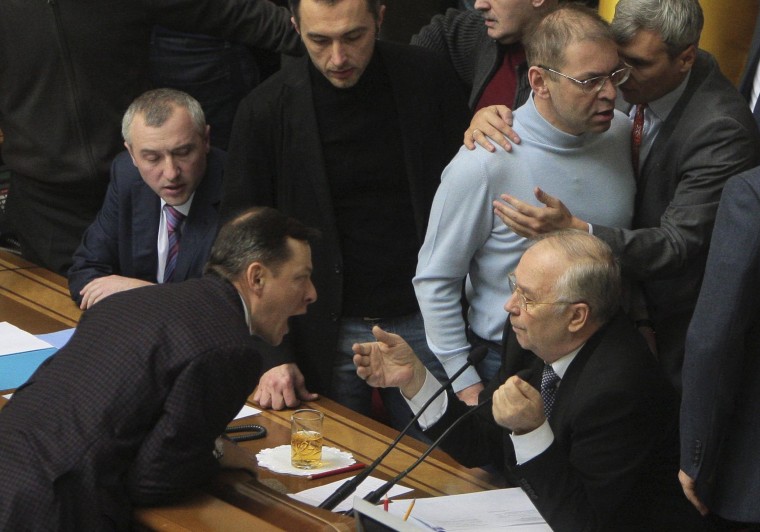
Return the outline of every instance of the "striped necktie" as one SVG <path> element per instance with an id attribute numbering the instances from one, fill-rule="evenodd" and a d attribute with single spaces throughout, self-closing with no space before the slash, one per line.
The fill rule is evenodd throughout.
<path id="1" fill-rule="evenodd" d="M 181 235 L 181 228 L 185 215 L 180 212 L 170 205 L 165 205 L 164 210 L 167 223 L 168 235 L 168 248 L 163 280 L 164 283 L 171 282 L 176 268 L 177 258 L 179 250 L 179 243 Z"/>

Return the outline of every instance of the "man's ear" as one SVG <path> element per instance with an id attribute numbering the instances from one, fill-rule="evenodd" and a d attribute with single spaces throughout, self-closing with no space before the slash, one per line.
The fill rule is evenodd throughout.
<path id="1" fill-rule="evenodd" d="M 205 153 L 209 153 L 211 148 L 210 139 L 210 125 L 206 124 L 203 139 L 204 149 Z"/>
<path id="2" fill-rule="evenodd" d="M 543 99 L 548 99 L 550 95 L 548 87 L 546 83 L 546 77 L 547 75 L 545 71 L 539 67 L 535 66 L 530 66 L 528 73 L 528 80 L 536 96 L 537 96 Z"/>
<path id="3" fill-rule="evenodd" d="M 384 19 L 385 8 L 386 8 L 385 4 L 381 4 L 379 7 L 378 14 L 376 22 L 376 27 L 378 34 Z"/>
<path id="4" fill-rule="evenodd" d="M 131 145 L 129 144 L 128 144 L 125 140 L 124 145 L 128 152 L 135 167 L 136 166 L 137 168 L 137 163 L 134 156 Z"/>
<path id="5" fill-rule="evenodd" d="M 263 292 L 263 288 L 267 274 L 266 268 L 259 262 L 253 262 L 246 268 L 244 279 L 245 283 L 250 291 L 254 294 L 260 297 Z"/>
<path id="6" fill-rule="evenodd" d="M 300 29 L 296 20 L 294 16 L 292 16 L 290 20 L 295 30 L 299 35 L 301 34 Z"/>
<path id="7" fill-rule="evenodd" d="M 577 303 L 574 303 L 570 306 L 572 313 L 570 321 L 568 325 L 568 329 L 571 333 L 575 333 L 582 329 L 590 320 L 590 308 L 588 304 L 584 302 Z"/>
<path id="8" fill-rule="evenodd" d="M 676 57 L 679 65 L 679 69 L 681 73 L 687 73 L 692 67 L 697 57 L 697 46 L 693 44 L 689 46 Z"/>

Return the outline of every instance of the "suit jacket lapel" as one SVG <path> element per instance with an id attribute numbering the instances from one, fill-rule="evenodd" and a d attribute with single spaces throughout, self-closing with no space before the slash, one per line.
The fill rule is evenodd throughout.
<path id="1" fill-rule="evenodd" d="M 160 216 L 160 198 L 141 180 L 134 183 L 131 193 L 132 221 L 132 257 L 134 257 L 134 265 L 135 275 L 144 272 L 155 280 L 158 262 L 157 249 L 157 239 Z"/>
<path id="2" fill-rule="evenodd" d="M 643 200 L 644 197 L 642 193 L 646 187 L 647 182 L 650 176 L 657 173 L 657 169 L 665 166 L 665 161 L 673 155 L 667 147 L 684 111 L 698 87 L 704 81 L 708 68 L 708 58 L 700 51 L 691 71 L 689 80 L 683 93 L 674 106 L 667 118 L 662 124 L 641 170 L 638 182 L 639 200 Z M 677 177 L 673 176 L 668 179 Z"/>
<path id="3" fill-rule="evenodd" d="M 336 226 L 329 184 L 325 171 L 325 165 L 319 133 L 319 129 L 313 102 L 313 96 L 310 78 L 308 56 L 304 56 L 288 72 L 288 76 L 284 83 L 281 112 L 283 128 L 281 146 L 295 147 L 292 153 L 282 154 L 283 175 L 291 177 L 287 179 L 279 179 L 278 186 L 300 187 L 300 182 L 305 186 L 310 185 L 314 192 L 315 210 L 326 218 L 329 230 Z M 286 198 L 291 195 L 281 189 L 276 196 Z"/>
<path id="4" fill-rule="evenodd" d="M 190 211 L 183 229 L 174 277 L 177 280 L 183 280 L 188 278 L 193 265 L 206 259 L 205 255 L 207 247 L 203 244 L 214 238 L 213 234 L 217 229 L 219 205 L 221 201 L 221 179 L 215 175 L 211 175 L 212 171 L 222 171 L 214 170 L 209 166 L 206 174 L 200 184 L 193 199 Z"/>

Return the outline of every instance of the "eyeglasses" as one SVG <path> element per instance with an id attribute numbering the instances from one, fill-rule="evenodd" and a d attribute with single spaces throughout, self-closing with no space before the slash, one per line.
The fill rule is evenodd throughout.
<path id="1" fill-rule="evenodd" d="M 608 78 L 613 85 L 617 87 L 624 83 L 629 78 L 632 68 L 631 66 L 627 65 L 607 75 L 593 77 L 582 81 L 550 68 L 542 65 L 537 65 L 538 67 L 566 78 L 574 82 L 580 86 L 583 92 L 587 94 L 598 93 L 602 90 Z"/>
<path id="2" fill-rule="evenodd" d="M 513 272 L 507 275 L 509 286 L 512 293 L 518 296 L 518 305 L 521 310 L 528 311 L 530 306 L 545 305 L 566 305 L 570 303 L 561 301 L 547 302 L 540 302 L 534 301 L 526 297 L 521 288 L 517 286 L 515 273 Z"/>

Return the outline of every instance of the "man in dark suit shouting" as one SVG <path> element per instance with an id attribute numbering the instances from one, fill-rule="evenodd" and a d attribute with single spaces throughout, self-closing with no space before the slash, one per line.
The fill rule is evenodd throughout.
<path id="1" fill-rule="evenodd" d="M 130 105 L 122 119 L 122 132 L 127 150 L 116 157 L 111 167 L 111 178 L 104 203 L 94 222 L 90 225 L 73 257 L 73 264 L 68 273 L 69 286 L 72 297 L 85 310 L 113 293 L 153 283 L 175 282 L 200 276 L 217 232 L 225 152 L 209 146 L 209 129 L 200 104 L 188 94 L 170 89 L 156 89 L 143 94 Z"/>
<path id="2" fill-rule="evenodd" d="M 678 463 L 677 398 L 632 324 L 619 311 L 620 273 L 609 247 L 598 239 L 581 231 L 566 231 L 547 236 L 527 250 L 509 280 L 515 289 L 503 308 L 511 314 L 505 330 L 503 357 L 499 373 L 480 395 L 481 404 L 492 400 L 492 408 L 483 408 L 443 441 L 443 448 L 466 466 L 503 463 L 510 481 L 524 489 L 553 530 L 700 530 L 701 518 L 681 495 L 676 476 Z M 439 386 L 401 337 L 376 328 L 378 342 L 354 345 L 357 374 L 373 386 L 398 386 L 414 411 L 419 409 Z M 439 397 L 419 420 L 430 436 L 439 436 L 452 422 L 470 408 L 450 393 Z"/>
<path id="3" fill-rule="evenodd" d="M 273 346 L 282 342 L 291 316 L 304 313 L 317 296 L 311 280 L 310 229 L 272 209 L 260 208 L 244 213 L 222 229 L 211 253 L 204 277 L 183 282 L 140 288 L 115 294 L 86 313 L 68 344 L 44 363 L 16 393 L 0 413 L 0 530 L 130 530 L 131 506 L 166 503 L 206 483 L 222 467 L 254 469 L 254 459 L 229 441 L 218 437 L 245 402 L 259 376 L 260 358 L 250 338 L 254 334 Z"/>

